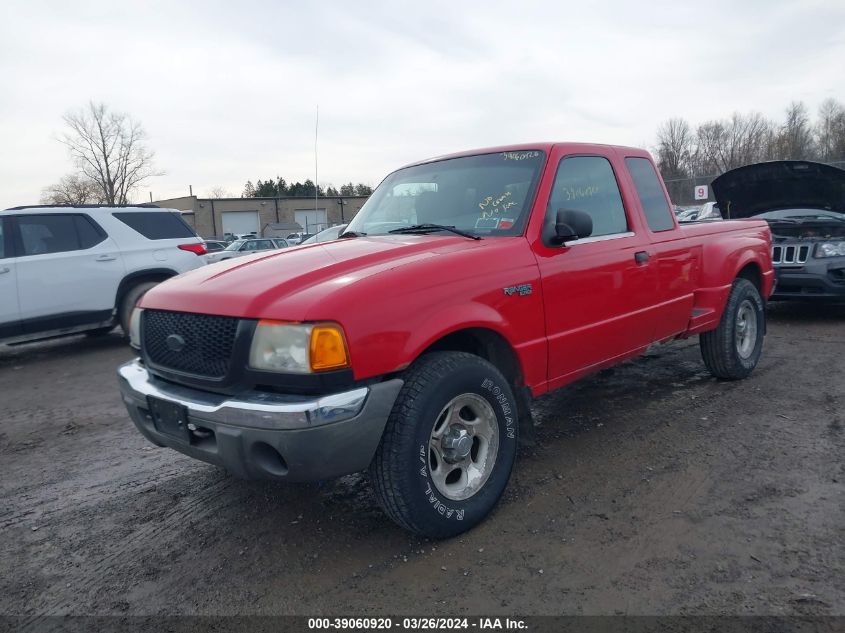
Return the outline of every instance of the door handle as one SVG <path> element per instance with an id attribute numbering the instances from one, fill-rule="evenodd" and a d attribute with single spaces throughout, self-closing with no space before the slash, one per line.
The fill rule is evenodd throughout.
<path id="1" fill-rule="evenodd" d="M 645 251 L 635 252 L 635 260 L 637 264 L 642 265 L 647 263 L 649 259 L 649 254 Z"/>
<path id="2" fill-rule="evenodd" d="M 0 274 L 2 274 L 9 273 L 11 269 L 8 267 L 3 267 L 1 268 L 0 269 Z"/>
<path id="3" fill-rule="evenodd" d="M 107 254 L 103 254 L 96 257 L 95 261 L 101 262 L 105 262 L 112 261 L 116 260 L 116 256 Z"/>

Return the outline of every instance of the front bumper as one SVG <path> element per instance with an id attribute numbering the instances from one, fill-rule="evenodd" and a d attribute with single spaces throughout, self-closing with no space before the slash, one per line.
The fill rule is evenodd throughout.
<path id="1" fill-rule="evenodd" d="M 378 446 L 387 420 L 403 381 L 394 379 L 340 393 L 317 397 L 297 396 L 258 391 L 236 398 L 216 394 L 163 381 L 150 374 L 140 361 L 136 360 L 120 366 L 118 376 L 123 400 L 136 427 L 149 440 L 159 446 L 167 446 L 194 458 L 223 467 L 241 478 L 306 481 L 332 478 L 366 469 Z M 180 437 L 160 430 L 154 422 L 150 409 L 150 397 L 184 406 L 189 430 Z"/>
<path id="2" fill-rule="evenodd" d="M 845 300 L 845 258 L 838 258 L 826 259 L 810 259 L 805 265 L 798 267 L 779 266 L 775 268 L 777 284 L 771 300 L 792 300 L 796 299 L 805 300 L 817 299 L 824 300 Z"/>

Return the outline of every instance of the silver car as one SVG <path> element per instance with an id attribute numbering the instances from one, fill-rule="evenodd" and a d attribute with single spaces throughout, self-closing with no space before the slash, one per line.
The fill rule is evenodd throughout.
<path id="1" fill-rule="evenodd" d="M 279 238 L 257 238 L 255 239 L 246 239 L 236 240 L 223 250 L 212 254 L 206 255 L 207 263 L 213 263 L 259 252 L 268 251 L 290 246 L 286 240 Z"/>
<path id="2" fill-rule="evenodd" d="M 343 224 L 337 226 L 331 227 L 311 236 L 302 242 L 303 245 L 307 244 L 318 243 L 335 240 L 339 238 L 340 235 L 348 224 Z"/>

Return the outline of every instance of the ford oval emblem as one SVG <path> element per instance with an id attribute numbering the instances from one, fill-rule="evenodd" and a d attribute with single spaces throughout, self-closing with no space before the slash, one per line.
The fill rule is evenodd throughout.
<path id="1" fill-rule="evenodd" d="M 185 339 L 181 335 L 177 334 L 170 334 L 165 341 L 168 348 L 170 350 L 173 352 L 181 352 L 184 348 L 186 344 Z"/>

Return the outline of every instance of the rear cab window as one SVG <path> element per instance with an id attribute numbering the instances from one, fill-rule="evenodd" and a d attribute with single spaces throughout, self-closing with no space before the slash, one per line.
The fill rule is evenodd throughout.
<path id="1" fill-rule="evenodd" d="M 654 167 L 650 160 L 638 157 L 626 157 L 625 162 L 633 181 L 645 215 L 648 225 L 652 232 L 660 232 L 675 229 L 675 224 L 672 212 Z"/>
<path id="2" fill-rule="evenodd" d="M 143 212 L 114 212 L 113 216 L 146 238 L 152 240 L 194 238 L 198 237 L 192 228 L 176 213 L 161 211 Z"/>

